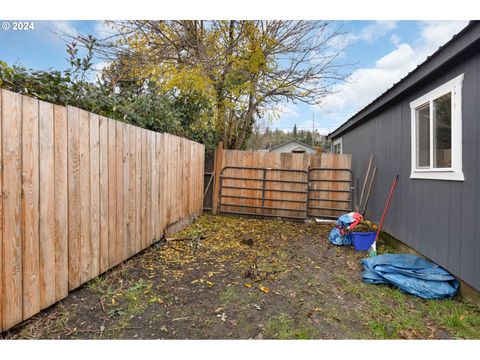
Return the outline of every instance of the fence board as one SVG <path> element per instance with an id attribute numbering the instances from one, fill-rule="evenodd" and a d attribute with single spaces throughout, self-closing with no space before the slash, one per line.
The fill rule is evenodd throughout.
<path id="1" fill-rule="evenodd" d="M 148 148 L 147 153 L 148 164 L 147 183 L 147 240 L 147 245 L 150 245 L 153 241 L 154 235 L 153 218 L 153 204 L 152 200 L 153 192 L 153 173 L 154 169 L 153 160 L 153 155 L 155 154 L 153 140 L 153 132 L 148 130 L 147 135 Z"/>
<path id="2" fill-rule="evenodd" d="M 166 185 L 167 183 L 166 178 L 165 161 L 166 163 L 165 156 L 165 134 L 157 134 L 157 147 L 159 147 L 160 154 L 159 155 L 160 182 L 159 183 L 159 200 L 160 222 L 161 236 L 163 236 L 165 231 L 167 211 L 166 210 L 166 196 L 167 190 Z"/>
<path id="3" fill-rule="evenodd" d="M 2 95 L 2 152 L 3 174 L 3 263 L 4 268 L 3 289 L 3 328 L 7 328 L 22 320 L 22 253 L 21 220 L 20 215 L 21 209 L 21 131 L 22 97 L 17 94 L 3 90 Z"/>
<path id="4" fill-rule="evenodd" d="M 39 131 L 40 185 L 39 189 L 40 193 L 40 253 L 40 302 L 42 309 L 52 304 L 56 301 L 55 272 L 55 252 L 51 250 L 55 248 L 55 228 L 54 217 L 55 211 L 54 194 L 55 190 L 54 183 L 55 174 L 54 163 L 54 130 L 53 105 L 40 100 L 39 105 Z"/>
<path id="5" fill-rule="evenodd" d="M 142 171 L 142 136 L 142 129 L 135 128 L 135 137 L 136 141 L 135 148 L 135 160 L 136 164 L 135 185 L 136 190 L 135 199 L 135 214 L 136 218 L 135 241 L 135 246 L 136 252 L 142 251 L 141 230 L 141 225 L 142 201 L 142 177 L 141 179 Z"/>
<path id="6" fill-rule="evenodd" d="M 141 211 L 141 249 L 146 248 L 147 241 L 146 237 L 147 225 L 146 217 L 147 205 L 147 178 L 146 180 L 147 172 L 147 156 L 146 129 L 141 129 L 142 146 L 141 153 L 142 170 L 141 177 L 142 196 L 141 203 L 142 208 Z"/>
<path id="7" fill-rule="evenodd" d="M 131 222 L 130 210 L 131 206 L 130 201 L 131 184 L 130 173 L 130 162 L 129 139 L 129 125 L 122 123 L 123 135 L 123 180 L 124 178 L 123 189 L 124 191 L 122 192 L 124 197 L 123 202 L 123 219 L 122 223 L 123 229 L 123 248 L 121 254 L 121 261 L 129 256 L 130 230 L 131 225 L 130 220 Z"/>
<path id="8" fill-rule="evenodd" d="M 89 124 L 90 128 L 89 132 L 90 136 L 90 186 L 90 232 L 91 254 L 91 266 L 89 274 L 89 277 L 94 277 L 100 273 L 100 194 L 100 151 L 99 116 L 94 114 L 90 114 L 89 119 Z"/>
<path id="9" fill-rule="evenodd" d="M 129 196 L 129 227 L 128 231 L 129 235 L 128 252 L 129 256 L 135 255 L 136 251 L 135 241 L 136 239 L 136 213 L 135 215 L 136 207 L 135 197 L 136 193 L 136 156 L 135 152 L 136 142 L 136 135 L 134 126 L 128 125 L 129 137 L 129 186 L 128 190 Z"/>
<path id="10" fill-rule="evenodd" d="M 38 113 L 38 100 L 26 96 L 23 101 L 22 146 L 22 186 L 23 190 L 22 207 L 24 213 L 22 235 L 23 233 L 23 312 L 24 316 L 31 316 L 40 310 L 39 260 L 39 170 L 39 160 Z"/>
<path id="11" fill-rule="evenodd" d="M 69 291 L 81 285 L 80 276 L 80 186 L 80 160 L 79 137 L 79 108 L 67 107 L 68 127 L 68 203 L 68 251 L 69 257 L 68 261 L 69 267 Z"/>
<path id="12" fill-rule="evenodd" d="M 100 180 L 99 178 L 100 204 L 100 249 L 99 272 L 102 273 L 106 271 L 109 267 L 109 223 L 110 219 L 109 214 L 109 159 L 108 134 L 109 120 L 102 116 L 99 123 L 99 172 Z"/>
<path id="13" fill-rule="evenodd" d="M 203 206 L 204 200 L 203 202 L 204 185 L 205 161 L 205 147 L 197 143 L 195 145 L 197 153 L 197 160 L 196 165 L 197 163 L 199 168 L 197 171 L 197 177 L 196 175 L 197 183 L 197 189 L 196 200 L 198 203 L 197 209 L 197 213 L 203 212 Z"/>
<path id="14" fill-rule="evenodd" d="M 80 282 L 83 283 L 87 281 L 91 278 L 93 263 L 92 265 L 93 248 L 91 240 L 91 195 L 90 172 L 90 120 L 88 112 L 81 110 L 79 113 L 79 130 L 80 174 L 80 184 L 81 188 L 80 193 L 80 265 Z"/>
<path id="15" fill-rule="evenodd" d="M 108 245 L 108 263 L 110 268 L 117 264 L 117 249 L 117 193 L 117 166 L 116 164 L 117 160 L 116 125 L 116 121 L 108 118 L 108 203 L 109 213 L 108 236 L 109 240 Z"/>
<path id="16" fill-rule="evenodd" d="M 65 297 L 68 293 L 68 184 L 67 161 L 68 150 L 67 145 L 68 132 L 67 121 L 67 110 L 65 107 L 54 105 L 54 171 L 55 175 L 54 188 L 54 209 L 55 247 L 55 297 L 57 301 Z"/>
<path id="17" fill-rule="evenodd" d="M 116 194 L 117 202 L 116 206 L 117 210 L 117 217 L 116 248 L 116 254 L 114 263 L 115 265 L 121 262 L 123 258 L 124 230 L 124 181 L 123 177 L 124 175 L 123 164 L 124 166 L 123 157 L 124 156 L 123 149 L 124 139 L 123 124 L 119 122 L 116 122 L 116 186 L 117 190 Z"/>
<path id="18" fill-rule="evenodd" d="M 153 133 L 153 140 L 155 144 L 155 154 L 154 158 L 155 162 L 155 170 L 154 168 L 155 179 L 153 201 L 154 207 L 155 239 L 158 240 L 161 238 L 162 234 L 161 226 L 160 205 L 160 181 L 161 171 L 160 167 L 161 161 L 161 150 L 159 140 L 160 133 Z"/>

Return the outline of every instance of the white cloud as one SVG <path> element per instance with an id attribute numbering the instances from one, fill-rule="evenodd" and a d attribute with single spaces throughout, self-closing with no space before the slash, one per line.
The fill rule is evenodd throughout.
<path id="1" fill-rule="evenodd" d="M 372 42 L 385 35 L 396 28 L 398 22 L 394 21 L 376 21 L 362 29 L 362 31 L 358 35 L 356 40 L 363 40 L 368 42 Z"/>
<path id="2" fill-rule="evenodd" d="M 422 27 L 421 36 L 423 41 L 423 45 L 427 48 L 424 49 L 430 51 L 435 51 L 439 46 L 450 40 L 452 36 L 464 27 L 465 27 L 468 21 L 422 21 Z"/>
<path id="3" fill-rule="evenodd" d="M 293 119 L 297 119 L 300 115 L 297 105 L 290 102 L 284 102 L 276 105 L 274 108 L 268 109 L 263 113 L 262 118 L 275 127 L 275 123 L 280 119 L 288 121 Z"/>
<path id="4" fill-rule="evenodd" d="M 115 35 L 116 33 L 114 30 L 114 25 L 110 23 L 107 21 L 97 21 L 94 28 L 95 36 L 100 39 L 104 39 Z"/>
<path id="5" fill-rule="evenodd" d="M 386 35 L 395 29 L 397 25 L 397 21 L 376 21 L 364 27 L 361 31 L 355 33 L 351 32 L 338 36 L 334 37 L 328 45 L 333 49 L 339 49 L 344 48 L 356 42 L 365 41 L 371 43 L 382 37 Z"/>
<path id="6" fill-rule="evenodd" d="M 397 46 L 400 44 L 400 37 L 398 35 L 394 34 L 392 34 L 390 38 L 391 43 Z"/>
<path id="7" fill-rule="evenodd" d="M 53 28 L 53 31 L 58 33 L 58 32 L 62 35 L 66 35 L 74 37 L 78 36 L 79 34 L 78 30 L 68 21 L 62 20 L 58 21 L 51 21 L 50 23 Z"/>
<path id="8" fill-rule="evenodd" d="M 357 69 L 350 76 L 347 83 L 335 88 L 338 92 L 326 97 L 323 103 L 319 108 L 326 121 L 334 122 L 338 125 L 372 101 L 405 76 L 454 35 L 466 25 L 466 21 L 431 21 L 422 23 L 419 40 L 414 44 L 400 43 L 398 36 L 392 34 L 391 41 L 396 47 L 393 51 L 376 60 L 374 67 Z M 394 25 L 384 26 L 385 32 Z M 370 29 L 364 34 L 371 34 Z"/>
<path id="9" fill-rule="evenodd" d="M 299 114 L 297 107 L 298 106 L 292 103 L 282 103 L 277 106 L 277 111 L 286 117 L 297 117 Z"/>

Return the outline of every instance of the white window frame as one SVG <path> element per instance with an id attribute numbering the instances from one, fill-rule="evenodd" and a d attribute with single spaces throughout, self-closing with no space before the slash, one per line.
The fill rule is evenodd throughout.
<path id="1" fill-rule="evenodd" d="M 461 74 L 453 79 L 438 87 L 410 103 L 411 113 L 411 173 L 410 178 L 415 179 L 422 179 L 445 180 L 464 181 L 464 177 L 462 167 L 462 85 L 465 74 Z M 452 109 L 451 128 L 451 168 L 433 168 L 433 100 L 451 92 Z M 429 103 L 430 111 L 430 168 L 417 168 L 416 125 L 416 109 Z"/>
<path id="2" fill-rule="evenodd" d="M 332 144 L 332 153 L 335 154 L 334 150 L 336 145 L 340 145 L 340 153 L 338 154 L 343 154 L 343 145 L 342 138 L 337 138 L 339 139 L 334 140 Z"/>

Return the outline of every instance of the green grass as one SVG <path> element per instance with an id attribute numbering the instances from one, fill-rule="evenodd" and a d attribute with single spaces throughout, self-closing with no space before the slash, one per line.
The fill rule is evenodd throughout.
<path id="1" fill-rule="evenodd" d="M 355 295 L 363 310 L 356 313 L 358 320 L 367 324 L 372 338 L 381 339 L 393 339 L 401 337 L 426 337 L 431 333 L 426 325 L 430 324 L 435 328 L 442 328 L 448 331 L 454 338 L 469 339 L 480 339 L 480 309 L 464 300 L 424 300 L 405 293 L 396 288 L 385 285 L 374 286 L 355 281 L 342 274 L 335 275 L 335 281 L 341 290 Z"/>
<path id="2" fill-rule="evenodd" d="M 277 339 L 283 340 L 288 339 L 309 339 L 313 338 L 313 329 L 309 326 L 304 326 L 298 327 L 294 326 L 293 322 L 289 316 L 289 315 L 282 313 L 280 315 L 272 317 L 268 320 L 265 328 L 267 337 Z"/>
<path id="3" fill-rule="evenodd" d="M 222 305 L 227 306 L 231 304 L 237 299 L 238 295 L 235 287 L 231 286 L 224 288 L 226 289 L 222 291 L 219 296 L 219 300 L 221 301 Z"/>
<path id="4" fill-rule="evenodd" d="M 473 305 L 465 301 L 459 300 L 430 300 L 426 307 L 426 311 L 430 317 L 434 319 L 440 324 L 447 328 L 453 334 L 455 338 L 466 339 L 480 339 L 480 310 Z"/>

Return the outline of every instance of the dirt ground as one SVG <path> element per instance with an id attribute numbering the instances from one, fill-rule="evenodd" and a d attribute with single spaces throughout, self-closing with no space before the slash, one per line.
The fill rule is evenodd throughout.
<path id="1" fill-rule="evenodd" d="M 366 285 L 361 280 L 361 260 L 366 254 L 347 247 L 336 247 L 328 243 L 327 236 L 331 226 L 222 216 L 202 215 L 193 225 L 174 236 L 192 238 L 191 240 L 162 241 L 71 293 L 67 298 L 2 335 L 6 339 L 34 338 L 39 339 L 336 339 L 441 338 L 480 338 L 480 310 L 458 296 L 453 300 L 425 301 L 385 285 Z M 393 251 L 380 244 L 378 252 Z"/>

